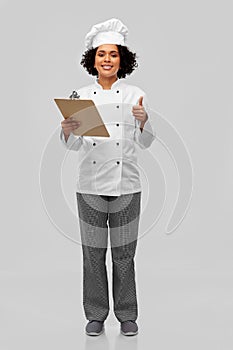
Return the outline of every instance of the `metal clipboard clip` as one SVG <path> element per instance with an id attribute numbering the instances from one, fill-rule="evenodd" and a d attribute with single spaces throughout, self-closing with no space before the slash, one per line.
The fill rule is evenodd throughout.
<path id="1" fill-rule="evenodd" d="M 80 97 L 80 96 L 77 91 L 74 90 L 70 96 L 68 97 L 71 99 L 79 99 Z"/>

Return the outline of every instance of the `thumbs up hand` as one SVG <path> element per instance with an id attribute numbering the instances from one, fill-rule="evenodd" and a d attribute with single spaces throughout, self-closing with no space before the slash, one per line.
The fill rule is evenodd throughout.
<path id="1" fill-rule="evenodd" d="M 147 114 L 143 106 L 143 97 L 142 95 L 139 99 L 138 104 L 133 106 L 132 111 L 132 113 L 137 120 L 141 121 L 141 123 L 143 126 L 148 118 Z"/>

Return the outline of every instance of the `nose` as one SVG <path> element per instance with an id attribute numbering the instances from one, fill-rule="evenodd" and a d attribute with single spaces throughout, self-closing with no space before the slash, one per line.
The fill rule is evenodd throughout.
<path id="1" fill-rule="evenodd" d="M 110 60 L 110 55 L 106 55 L 104 61 L 109 62 Z"/>

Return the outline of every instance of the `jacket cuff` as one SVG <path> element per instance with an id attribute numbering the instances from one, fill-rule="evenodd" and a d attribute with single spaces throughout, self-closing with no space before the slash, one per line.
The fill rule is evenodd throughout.
<path id="1" fill-rule="evenodd" d="M 140 125 L 141 123 L 137 121 L 138 122 L 137 125 L 135 132 L 135 140 L 139 145 L 142 148 L 148 148 L 152 143 L 156 137 L 156 134 L 154 129 L 151 123 L 148 114 L 148 118 L 144 126 L 142 132 L 140 129 Z"/>
<path id="2" fill-rule="evenodd" d="M 71 132 L 66 142 L 65 137 L 63 130 L 64 129 L 61 129 L 60 136 L 60 138 L 64 146 L 69 149 L 74 150 L 78 150 L 81 146 L 83 141 L 83 137 L 81 136 L 76 136 Z"/>

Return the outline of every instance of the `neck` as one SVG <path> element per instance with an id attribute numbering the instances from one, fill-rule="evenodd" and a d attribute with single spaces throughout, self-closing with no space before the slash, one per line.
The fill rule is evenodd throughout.
<path id="1" fill-rule="evenodd" d="M 102 87 L 103 89 L 107 90 L 111 89 L 113 83 L 118 79 L 117 76 L 112 76 L 114 77 L 107 77 L 109 78 L 104 77 L 100 77 L 98 78 L 98 82 Z"/>

